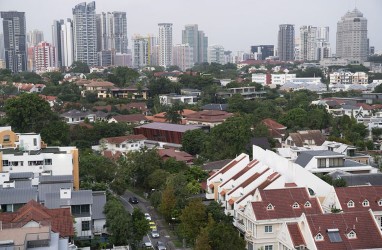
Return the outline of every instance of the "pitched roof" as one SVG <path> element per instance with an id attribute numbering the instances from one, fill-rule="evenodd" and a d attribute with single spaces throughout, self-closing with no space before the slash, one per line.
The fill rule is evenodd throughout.
<path id="1" fill-rule="evenodd" d="M 174 160 L 188 162 L 193 160 L 194 158 L 194 157 L 186 152 L 173 149 L 169 148 L 170 149 L 158 149 L 158 153 L 162 159 L 163 158 L 170 157 L 176 159 Z"/>
<path id="2" fill-rule="evenodd" d="M 339 153 L 327 150 L 308 150 L 306 151 L 301 151 L 299 155 L 295 161 L 295 163 L 303 167 L 305 167 L 311 160 L 313 158 L 316 156 L 340 156 L 344 157 L 345 156 Z"/>
<path id="3" fill-rule="evenodd" d="M 27 204 L 20 208 L 17 212 L 7 213 L 0 213 L 0 221 L 2 222 L 3 228 L 7 228 L 8 224 L 10 226 L 18 225 L 21 227 L 31 221 L 39 222 L 43 225 L 51 225 L 52 231 L 59 233 L 61 237 L 65 237 L 74 236 L 73 219 L 69 208 L 48 209 L 34 200 L 30 200 Z"/>
<path id="4" fill-rule="evenodd" d="M 380 173 L 369 173 L 367 174 L 353 174 L 345 175 L 341 174 L 340 177 L 341 178 L 345 180 L 347 184 L 347 186 L 369 185 L 375 186 L 376 185 L 382 185 L 382 174 Z"/>
<path id="5" fill-rule="evenodd" d="M 113 118 L 118 122 L 129 122 L 138 123 L 142 121 L 148 121 L 146 117 L 142 114 L 131 114 L 129 115 L 118 115 L 111 117 Z"/>
<path id="6" fill-rule="evenodd" d="M 301 232 L 300 227 L 299 229 L 298 223 L 287 223 L 287 227 L 293 243 L 293 246 L 296 248 L 300 246 L 306 246 L 306 244 Z"/>
<path id="7" fill-rule="evenodd" d="M 286 188 L 282 189 L 263 190 L 259 189 L 261 201 L 252 202 L 253 211 L 257 220 L 281 219 L 282 218 L 295 218 L 301 216 L 302 213 L 309 214 L 318 214 L 322 213 L 321 207 L 316 198 L 310 196 L 306 188 Z M 293 204 L 297 202 L 299 206 L 298 208 L 293 208 Z M 267 206 L 272 203 L 273 209 L 269 210 Z M 311 207 L 306 207 L 305 205 L 309 201 Z"/>
<path id="8" fill-rule="evenodd" d="M 202 169 L 206 171 L 210 171 L 218 169 L 220 169 L 226 165 L 233 160 L 231 159 L 224 159 L 226 160 L 215 161 L 206 163 L 201 166 Z"/>
<path id="9" fill-rule="evenodd" d="M 126 141 L 138 141 L 147 139 L 144 135 L 140 134 L 136 135 L 130 135 L 115 137 L 110 137 L 101 139 L 101 141 L 103 140 L 111 144 L 119 144 Z"/>
<path id="10" fill-rule="evenodd" d="M 267 119 L 263 119 L 262 122 L 265 125 L 269 128 L 272 129 L 280 130 L 281 129 L 286 129 L 287 127 L 281 124 L 270 118 L 265 118 Z"/>
<path id="11" fill-rule="evenodd" d="M 350 211 L 366 211 L 370 209 L 374 211 L 382 211 L 382 206 L 378 205 L 379 201 L 382 201 L 382 186 L 356 186 L 352 187 L 348 187 L 334 188 L 343 211 L 347 212 Z M 354 203 L 354 207 L 348 207 L 347 204 L 351 199 Z M 369 202 L 369 206 L 363 206 L 362 202 L 366 200 Z"/>
<path id="12" fill-rule="evenodd" d="M 226 111 L 228 108 L 228 104 L 207 104 L 203 106 L 200 108 L 203 110 L 219 110 Z"/>
<path id="13" fill-rule="evenodd" d="M 71 191 L 71 199 L 61 199 L 60 197 L 60 193 L 47 193 L 45 196 L 45 206 L 49 208 L 59 208 L 63 206 L 80 205 L 85 205 L 90 204 L 90 206 L 93 202 L 92 195 L 92 191 L 90 190 L 80 190 L 76 191 Z"/>
<path id="14" fill-rule="evenodd" d="M 87 87 L 114 87 L 114 84 L 110 82 L 106 81 L 96 81 L 92 80 L 93 81 L 89 81 L 91 82 L 84 85 Z"/>
<path id="15" fill-rule="evenodd" d="M 382 239 L 380 231 L 375 222 L 372 214 L 368 211 L 364 211 L 360 212 L 356 212 L 321 214 L 308 214 L 306 216 L 313 238 L 319 233 L 325 238 L 321 241 L 315 241 L 317 249 L 328 250 L 366 249 L 379 249 L 382 245 Z M 335 242 L 331 242 L 328 230 L 338 231 L 340 239 Z M 352 230 L 356 233 L 356 238 L 352 239 L 348 239 L 346 235 Z"/>
<path id="16" fill-rule="evenodd" d="M 106 217 L 104 213 L 103 214 L 105 203 L 106 205 L 106 195 L 105 191 L 93 191 L 93 196 L 92 215 L 92 219 L 105 219 Z"/>
<path id="17" fill-rule="evenodd" d="M 229 113 L 225 111 L 208 110 L 204 111 L 201 111 L 183 115 L 185 116 L 187 120 L 196 121 L 215 122 L 222 122 L 234 115 L 231 113 Z"/>
<path id="18" fill-rule="evenodd" d="M 182 125 L 176 124 L 162 123 L 154 122 L 146 124 L 136 127 L 137 128 L 153 129 L 167 131 L 179 132 L 183 132 L 183 133 L 189 130 L 201 129 L 201 127 L 196 125 Z"/>
<path id="19" fill-rule="evenodd" d="M 296 133 L 290 133 L 289 135 L 292 139 L 294 142 L 296 146 L 300 147 L 304 146 L 305 141 L 308 140 L 313 140 L 314 144 L 318 146 L 320 146 L 324 143 L 326 139 L 324 135 L 318 130 L 308 130 L 304 131 L 299 131 Z"/>
<path id="20" fill-rule="evenodd" d="M 244 155 L 239 159 L 236 158 L 234 159 L 228 164 L 222 168 L 210 177 L 208 178 L 209 180 L 213 178 L 217 175 L 221 173 L 222 174 L 223 174 L 229 170 L 242 160 L 246 157 Z"/>
<path id="21" fill-rule="evenodd" d="M 29 188 L 12 188 L 0 189 L 0 195 L 1 199 L 0 200 L 0 204 L 22 204 L 26 203 L 31 200 L 37 200 L 38 194 L 37 188 L 33 188 L 27 187 Z"/>

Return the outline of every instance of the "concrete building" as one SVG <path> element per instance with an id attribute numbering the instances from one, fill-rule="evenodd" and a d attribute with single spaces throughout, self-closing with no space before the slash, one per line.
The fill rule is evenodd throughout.
<path id="1" fill-rule="evenodd" d="M 188 24 L 190 25 L 185 25 L 185 29 L 183 30 L 182 31 L 182 44 L 189 44 L 190 47 L 193 48 L 193 61 L 194 63 L 198 63 L 207 62 L 208 39 L 205 35 L 203 31 L 199 31 L 198 29 L 198 25 L 196 24 Z"/>
<path id="2" fill-rule="evenodd" d="M 63 62 L 62 55 L 63 57 L 62 46 L 62 25 L 64 25 L 64 20 L 54 20 L 52 26 L 52 44 L 55 48 L 56 63 L 55 67 L 62 67 L 63 65 L 62 60 Z"/>
<path id="3" fill-rule="evenodd" d="M 224 47 L 220 45 L 212 45 L 208 47 L 208 63 L 214 63 L 225 64 L 225 60 Z"/>
<path id="4" fill-rule="evenodd" d="M 296 74 L 290 74 L 287 73 L 283 74 L 271 74 L 271 84 L 280 85 L 280 86 L 285 84 L 285 83 L 290 81 L 294 78 L 296 78 Z"/>
<path id="5" fill-rule="evenodd" d="M 97 39 L 96 20 L 96 16 L 95 12 L 96 6 L 94 1 L 87 4 L 84 2 L 79 4 L 74 7 L 72 11 L 73 15 L 73 26 L 74 48 L 74 60 L 83 62 L 90 66 L 95 66 L 98 64 L 97 55 Z"/>
<path id="6" fill-rule="evenodd" d="M 25 12 L 7 11 L 9 12 L 1 12 L 1 17 L 3 20 L 3 28 L 4 40 L 5 56 L 6 68 L 10 70 L 14 73 L 26 71 L 27 69 L 27 57 L 26 34 L 26 27 Z"/>
<path id="7" fill-rule="evenodd" d="M 194 49 L 188 44 L 178 44 L 173 47 L 173 58 L 172 60 L 174 65 L 178 66 L 182 71 L 186 71 L 187 69 L 191 69 L 194 65 Z"/>
<path id="8" fill-rule="evenodd" d="M 56 58 L 55 47 L 50 44 L 51 43 L 45 42 L 41 42 L 36 46 L 34 48 L 34 63 L 35 71 L 38 72 L 46 72 L 49 67 L 55 67 L 56 65 Z"/>
<path id="9" fill-rule="evenodd" d="M 161 105 L 168 105 L 170 106 L 177 102 L 180 102 L 186 104 L 196 104 L 198 99 L 198 97 L 193 95 L 183 95 L 171 94 L 167 94 L 165 95 L 159 95 L 159 98 Z"/>
<path id="10" fill-rule="evenodd" d="M 159 23 L 158 25 L 159 29 L 158 42 L 158 60 L 159 66 L 166 67 L 172 65 L 172 52 L 173 46 L 172 27 L 172 23 Z"/>
<path id="11" fill-rule="evenodd" d="M 133 49 L 132 47 L 133 57 L 133 67 L 135 68 L 139 68 L 147 66 L 153 65 L 152 57 L 153 52 L 153 48 L 156 44 L 156 38 L 151 35 L 144 36 L 136 35 L 132 37 L 132 43 Z"/>
<path id="12" fill-rule="evenodd" d="M 68 18 L 67 20 L 61 23 L 60 24 L 60 28 L 59 32 L 58 37 L 53 39 L 53 42 L 53 43 L 56 48 L 57 58 L 57 66 L 59 67 L 63 66 L 67 67 L 71 66 L 74 60 L 74 53 L 73 28 L 73 24 L 72 20 Z M 58 41 L 54 42 L 56 40 Z"/>
<path id="13" fill-rule="evenodd" d="M 359 10 L 355 8 L 354 10 L 345 14 L 337 24 L 336 54 L 336 56 L 346 59 L 349 59 L 350 61 L 358 64 L 366 61 L 368 55 L 367 30 L 367 20 Z"/>
<path id="14" fill-rule="evenodd" d="M 274 56 L 274 45 L 254 45 L 256 46 L 251 46 L 251 53 L 254 54 L 254 59 L 259 60 L 265 60 L 266 58 Z"/>
<path id="15" fill-rule="evenodd" d="M 38 30 L 34 29 L 36 30 L 29 31 L 27 34 L 27 41 L 28 47 L 30 47 L 37 46 L 39 43 L 44 41 L 44 36 L 43 31 Z"/>
<path id="16" fill-rule="evenodd" d="M 294 59 L 295 38 L 294 29 L 294 25 L 290 24 L 281 24 L 280 26 L 279 24 L 278 39 L 278 55 L 281 61 L 293 61 Z"/>

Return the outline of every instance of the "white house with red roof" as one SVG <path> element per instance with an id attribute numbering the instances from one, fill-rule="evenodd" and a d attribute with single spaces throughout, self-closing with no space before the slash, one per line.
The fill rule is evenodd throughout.
<path id="1" fill-rule="evenodd" d="M 103 138 L 100 141 L 100 145 L 92 146 L 93 150 L 102 152 L 107 151 L 111 151 L 113 154 L 117 152 L 124 153 L 126 153 L 132 151 L 138 151 L 142 148 L 144 147 L 144 142 L 147 138 L 143 135 L 140 134 L 136 135 L 131 135 L 115 137 Z"/>

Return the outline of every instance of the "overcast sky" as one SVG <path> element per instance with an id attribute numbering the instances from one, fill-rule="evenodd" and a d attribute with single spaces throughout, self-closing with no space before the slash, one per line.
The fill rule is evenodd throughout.
<path id="1" fill-rule="evenodd" d="M 237 51 L 249 51 L 251 45 L 262 44 L 272 44 L 277 45 L 277 33 L 279 24 L 288 23 L 295 25 L 296 36 L 301 25 L 330 26 L 330 40 L 332 49 L 335 48 L 336 23 L 348 10 L 352 10 L 356 6 L 368 20 L 368 34 L 371 46 L 375 46 L 377 51 L 382 52 L 382 0 L 96 0 L 96 12 L 123 11 L 127 12 L 128 32 L 129 40 L 133 34 L 158 34 L 158 23 L 165 22 L 173 22 L 173 33 L 174 43 L 181 43 L 181 31 L 185 24 L 198 24 L 200 30 L 204 31 L 209 38 L 209 44 L 222 44 L 226 50 Z M 13 10 L 26 12 L 27 31 L 34 29 L 43 30 L 46 41 L 51 42 L 51 25 L 54 19 L 72 18 L 72 7 L 84 1 L 72 0 L 0 0 L 0 11 L 7 11 Z"/>

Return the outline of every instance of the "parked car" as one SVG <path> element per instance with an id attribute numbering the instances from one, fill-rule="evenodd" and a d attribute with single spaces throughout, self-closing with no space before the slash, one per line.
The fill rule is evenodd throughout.
<path id="1" fill-rule="evenodd" d="M 144 214 L 146 219 L 149 221 L 151 221 L 151 217 L 149 213 L 146 213 Z"/>
<path id="2" fill-rule="evenodd" d="M 133 204 L 138 204 L 139 203 L 138 199 L 134 196 L 129 198 L 129 202 Z"/>
<path id="3" fill-rule="evenodd" d="M 156 245 L 156 248 L 159 250 L 166 250 L 165 244 L 163 242 L 159 241 L 158 241 Z"/>
<path id="4" fill-rule="evenodd" d="M 158 231 L 156 230 L 152 230 L 151 233 L 152 238 L 159 238 L 160 236 Z"/>

